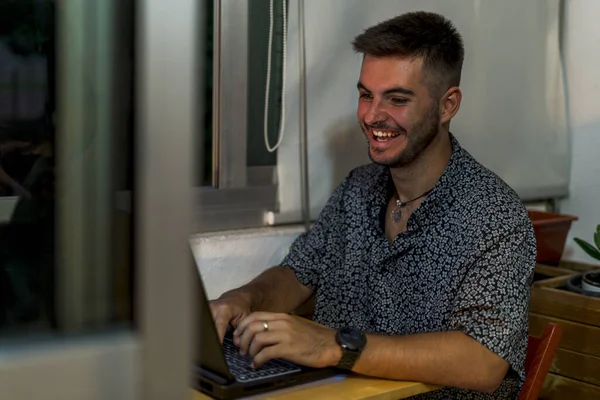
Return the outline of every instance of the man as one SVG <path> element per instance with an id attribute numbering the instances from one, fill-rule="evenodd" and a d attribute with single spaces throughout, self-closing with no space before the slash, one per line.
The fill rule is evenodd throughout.
<path id="1" fill-rule="evenodd" d="M 459 86 L 464 53 L 461 37 L 449 20 L 433 13 L 417 12 L 405 14 L 367 29 L 353 41 L 354 49 L 364 55 L 358 86 L 358 118 L 368 143 L 373 164 L 354 169 L 335 191 L 311 230 L 297 238 L 281 265 L 268 270 L 248 284 L 223 295 L 210 304 L 221 338 L 229 324 L 235 326 L 234 341 L 242 353 L 251 355 L 256 368 L 271 358 L 284 358 L 311 367 L 340 366 L 358 373 L 384 378 L 427 382 L 445 387 L 419 397 L 431 399 L 465 398 L 514 399 L 522 386 L 528 331 L 527 314 L 536 250 L 531 222 L 519 198 L 501 179 L 475 161 L 449 132 L 450 121 L 458 112 L 462 96 Z M 316 299 L 314 317 L 322 326 L 306 322 L 288 315 L 313 295 Z"/>

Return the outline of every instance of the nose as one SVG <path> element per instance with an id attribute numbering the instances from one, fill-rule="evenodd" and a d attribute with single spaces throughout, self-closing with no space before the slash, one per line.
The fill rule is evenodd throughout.
<path id="1" fill-rule="evenodd" d="M 387 119 L 387 115 L 382 111 L 377 103 L 372 102 L 364 117 L 365 124 L 370 125 L 376 125 L 383 122 Z"/>

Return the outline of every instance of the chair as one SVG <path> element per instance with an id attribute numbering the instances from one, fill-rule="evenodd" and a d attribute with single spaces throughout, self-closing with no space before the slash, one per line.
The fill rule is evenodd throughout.
<path id="1" fill-rule="evenodd" d="M 548 372 L 552 363 L 562 335 L 562 328 L 559 324 L 548 323 L 540 337 L 530 335 L 529 338 L 525 363 L 526 379 L 519 395 L 518 400 L 534 400 L 538 399 Z"/>

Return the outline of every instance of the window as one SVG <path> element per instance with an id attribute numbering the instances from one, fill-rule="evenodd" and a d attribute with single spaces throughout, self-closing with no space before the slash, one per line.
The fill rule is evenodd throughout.
<path id="1" fill-rule="evenodd" d="M 187 240 L 191 231 L 185 224 L 191 219 L 193 116 L 195 112 L 197 89 L 189 84 L 196 79 L 198 13 L 203 0 L 166 1 L 160 0 L 0 0 L 0 139 L 2 175 L 0 190 L 5 198 L 14 198 L 15 203 L 0 224 L 0 392 L 15 400 L 32 398 L 123 399 L 188 399 L 192 328 L 191 280 L 193 263 Z"/>
<path id="2" fill-rule="evenodd" d="M 60 45 L 55 23 L 65 16 L 56 12 L 57 2 L 48 0 L 1 0 L 0 5 L 0 120 L 0 195 L 6 198 L 4 216 L 0 226 L 0 335 L 18 336 L 23 332 L 73 332 L 132 320 L 131 215 L 118 210 L 113 201 L 115 189 L 131 189 L 133 61 L 132 1 L 119 2 L 118 19 L 110 14 L 115 9 L 100 6 L 76 27 L 79 38 L 63 36 Z M 107 31 L 115 26 L 121 35 L 118 41 Z M 69 48 L 63 53 L 67 58 L 60 60 L 57 48 Z M 70 94 L 58 98 L 59 89 Z"/>
<path id="3" fill-rule="evenodd" d="M 54 180 L 55 140 L 53 119 L 55 108 L 54 83 L 52 79 L 55 63 L 54 6 L 53 2 L 11 1 L 3 0 L 0 5 L 0 194 L 3 208 L 0 229 L 0 336 L 18 335 L 24 329 L 46 330 L 55 329 L 59 324 L 54 296 L 55 253 L 54 242 L 55 199 Z"/>
<path id="4" fill-rule="evenodd" d="M 52 42 L 51 9 L 43 5 L 35 7 L 29 2 L 13 2 L 1 1 L 0 6 L 0 142 L 0 223 L 6 223 L 10 221 L 19 196 L 29 197 L 30 193 L 25 187 L 27 179 L 40 156 L 27 149 L 45 141 L 48 136 L 48 114 L 46 110 L 52 107 L 51 101 L 48 97 L 49 90 L 47 77 L 52 67 L 49 58 Z"/>
<path id="5" fill-rule="evenodd" d="M 265 225 L 264 216 L 267 211 L 277 211 L 276 165 L 277 161 L 276 145 L 279 137 L 282 104 L 284 32 L 284 1 L 273 0 L 273 23 L 270 65 L 269 64 L 270 0 L 252 0 L 243 2 L 232 0 L 218 0 L 207 4 L 206 58 L 205 69 L 208 85 L 203 90 L 206 109 L 203 124 L 203 138 L 200 146 L 205 158 L 200 175 L 199 202 L 202 206 L 197 227 L 203 231 L 246 228 Z M 267 130 L 269 151 L 265 142 L 265 104 L 267 100 L 267 77 L 269 77 Z"/>

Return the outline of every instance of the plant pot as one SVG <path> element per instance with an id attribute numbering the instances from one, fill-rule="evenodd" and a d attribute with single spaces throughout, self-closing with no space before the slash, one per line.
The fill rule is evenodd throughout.
<path id="1" fill-rule="evenodd" d="M 567 289 L 572 292 L 587 296 L 596 297 L 600 298 L 600 291 L 588 290 L 583 286 L 583 276 L 588 273 L 578 274 L 571 277 L 567 280 L 566 285 Z"/>
<path id="2" fill-rule="evenodd" d="M 574 216 L 547 212 L 535 211 L 529 211 L 529 216 L 532 222 L 536 238 L 537 250 L 536 262 L 552 265 L 558 265 L 562 257 L 567 238 L 572 222 L 578 219 Z"/>
<path id="3" fill-rule="evenodd" d="M 582 277 L 581 286 L 583 290 L 590 292 L 599 293 L 600 295 L 600 272 L 596 271 L 591 271 L 583 274 Z"/>

